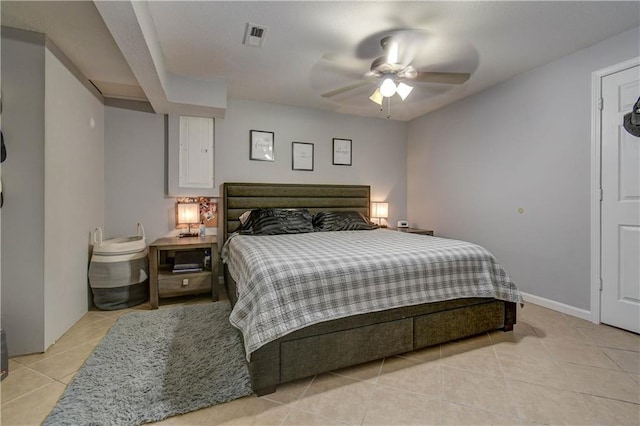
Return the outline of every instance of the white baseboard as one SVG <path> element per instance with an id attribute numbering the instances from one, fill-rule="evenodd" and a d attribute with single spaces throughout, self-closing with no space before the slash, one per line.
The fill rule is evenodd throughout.
<path id="1" fill-rule="evenodd" d="M 522 292 L 521 293 L 526 303 L 531 303 L 550 309 L 569 315 L 586 320 L 591 322 L 592 320 L 590 311 L 584 309 L 578 308 L 559 302 Z"/>

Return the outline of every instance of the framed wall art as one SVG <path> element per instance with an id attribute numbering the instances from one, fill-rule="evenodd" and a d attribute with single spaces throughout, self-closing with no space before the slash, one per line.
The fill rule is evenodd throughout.
<path id="1" fill-rule="evenodd" d="M 343 165 L 352 166 L 352 140 L 348 139 L 343 139 L 333 138 L 333 165 Z"/>
<path id="2" fill-rule="evenodd" d="M 314 144 L 310 143 L 296 142 L 292 142 L 292 170 L 300 170 L 313 171 L 314 167 Z"/>
<path id="3" fill-rule="evenodd" d="M 274 161 L 274 132 L 255 130 L 250 130 L 250 160 L 263 161 Z"/>

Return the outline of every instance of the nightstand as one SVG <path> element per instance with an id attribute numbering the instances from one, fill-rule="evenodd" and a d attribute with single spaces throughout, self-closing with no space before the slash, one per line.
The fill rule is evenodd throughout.
<path id="1" fill-rule="evenodd" d="M 172 297 L 195 294 L 210 293 L 214 302 L 218 299 L 217 289 L 218 261 L 217 243 L 216 236 L 204 236 L 206 237 L 164 238 L 158 239 L 149 245 L 149 268 L 150 304 L 152 309 L 157 309 L 159 298 Z M 197 260 L 192 264 L 183 264 L 184 272 L 178 269 L 179 265 L 175 265 L 176 254 L 183 257 L 188 257 Z M 207 265 L 204 261 L 207 251 L 210 259 Z"/>
<path id="2" fill-rule="evenodd" d="M 434 233 L 433 230 L 427 230 L 415 228 L 389 228 L 396 231 L 414 234 L 425 235 L 433 236 Z"/>

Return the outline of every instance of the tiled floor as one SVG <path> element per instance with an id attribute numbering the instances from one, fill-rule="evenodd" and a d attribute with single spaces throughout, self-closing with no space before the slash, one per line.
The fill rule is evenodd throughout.
<path id="1" fill-rule="evenodd" d="M 489 424 L 510 425 L 515 424 L 640 425 L 640 336 L 603 325 L 597 325 L 528 303 L 518 314 L 518 323 L 513 333 L 495 332 L 301 380 L 279 387 L 276 393 L 260 398 L 250 397 L 165 420 L 160 424 L 175 425 L 312 425 Z M 118 317 L 127 311 L 89 312 L 46 353 L 10 359 L 10 375 L 2 384 L 1 404 L 2 425 L 38 425 L 52 408 L 77 370 Z M 201 299 L 184 301 L 179 303 L 202 303 Z M 136 309 L 149 309 L 144 305 Z"/>

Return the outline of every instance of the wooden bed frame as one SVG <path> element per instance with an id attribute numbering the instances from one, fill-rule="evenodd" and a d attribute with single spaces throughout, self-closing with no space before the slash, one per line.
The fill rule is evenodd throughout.
<path id="1" fill-rule="evenodd" d="M 274 392 L 279 384 L 329 371 L 415 350 L 421 348 L 494 330 L 511 331 L 516 321 L 516 304 L 490 298 L 467 298 L 442 302 L 430 303 L 358 315 L 316 324 L 294 332 L 263 346 L 251 354 L 251 360 L 248 364 L 254 391 L 258 396 Z M 223 205 L 218 223 L 223 241 L 239 227 L 239 216 L 247 210 L 258 208 L 306 208 L 313 214 L 319 211 L 358 211 L 369 217 L 370 187 L 361 185 L 270 184 L 254 183 L 224 183 L 222 187 Z M 224 264 L 224 278 L 228 296 L 232 306 L 236 304 L 236 284 Z"/>

